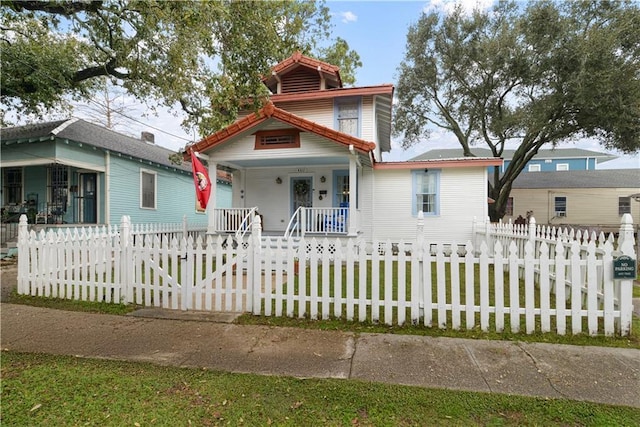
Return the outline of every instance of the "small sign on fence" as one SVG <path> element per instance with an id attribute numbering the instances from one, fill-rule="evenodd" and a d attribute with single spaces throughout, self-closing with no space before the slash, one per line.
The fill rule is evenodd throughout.
<path id="1" fill-rule="evenodd" d="M 613 261 L 614 275 L 614 279 L 636 279 L 636 260 L 628 256 L 624 255 L 619 257 Z"/>

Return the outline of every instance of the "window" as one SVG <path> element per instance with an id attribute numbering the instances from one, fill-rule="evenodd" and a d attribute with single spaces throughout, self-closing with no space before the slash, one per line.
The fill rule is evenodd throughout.
<path id="1" fill-rule="evenodd" d="M 505 211 L 505 215 L 509 216 L 513 216 L 514 206 L 514 202 L 513 197 L 508 197 Z"/>
<path id="2" fill-rule="evenodd" d="M 3 181 L 4 185 L 4 204 L 19 204 L 23 202 L 22 191 L 22 168 L 6 168 L 4 171 Z"/>
<path id="3" fill-rule="evenodd" d="M 50 191 L 49 198 L 50 204 L 54 206 L 59 210 L 66 211 L 66 209 L 68 198 L 68 167 L 61 165 L 54 165 L 50 168 L 49 173 Z"/>
<path id="4" fill-rule="evenodd" d="M 424 171 L 413 171 L 413 204 L 412 213 L 415 217 L 420 210 L 426 215 L 439 215 L 439 171 Z"/>
<path id="5" fill-rule="evenodd" d="M 528 172 L 540 172 L 541 170 L 541 165 L 539 164 L 529 164 L 528 168 Z"/>
<path id="6" fill-rule="evenodd" d="M 567 215 L 567 202 L 566 197 L 562 196 L 563 197 L 555 197 L 555 216 L 558 217 L 566 217 Z"/>
<path id="7" fill-rule="evenodd" d="M 141 170 L 140 184 L 141 200 L 141 208 L 150 209 L 156 209 L 156 173 L 149 171 Z"/>
<path id="8" fill-rule="evenodd" d="M 300 147 L 299 130 L 295 129 L 279 129 L 281 130 L 261 131 L 255 133 L 255 149 L 266 149 L 289 148 L 296 148 Z"/>
<path id="9" fill-rule="evenodd" d="M 568 171 L 569 169 L 569 164 L 567 163 L 559 163 L 557 164 L 556 165 L 556 171 Z"/>
<path id="10" fill-rule="evenodd" d="M 619 197 L 618 206 L 619 215 L 621 216 L 625 214 L 626 213 L 631 213 L 631 197 Z"/>
<path id="11" fill-rule="evenodd" d="M 341 132 L 358 137 L 360 134 L 360 98 L 344 98 L 342 99 L 336 99 L 335 104 L 335 129 Z"/>

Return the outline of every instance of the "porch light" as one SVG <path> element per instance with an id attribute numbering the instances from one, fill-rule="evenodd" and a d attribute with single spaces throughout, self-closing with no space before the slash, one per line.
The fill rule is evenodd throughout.
<path id="1" fill-rule="evenodd" d="M 282 179 L 279 177 L 277 177 L 276 180 L 275 180 L 277 184 L 282 184 Z"/>
<path id="2" fill-rule="evenodd" d="M 325 181 L 326 183 L 326 178 L 325 176 L 321 176 L 320 178 L 320 182 L 324 183 Z"/>

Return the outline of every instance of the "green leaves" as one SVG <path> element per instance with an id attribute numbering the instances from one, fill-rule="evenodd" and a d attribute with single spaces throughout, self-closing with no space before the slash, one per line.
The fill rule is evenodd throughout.
<path id="1" fill-rule="evenodd" d="M 106 76 L 148 105 L 182 109 L 187 114 L 183 124 L 188 130 L 197 125 L 202 136 L 211 133 L 235 119 L 239 101 L 248 99 L 261 100 L 267 92 L 260 78 L 269 72 L 270 67 L 289 56 L 297 49 L 308 55 L 315 50 L 346 67 L 341 71 L 347 82 L 354 74 L 355 68 L 361 65 L 358 57 L 343 40 L 336 41 L 334 46 L 321 51 L 317 47 L 330 36 L 330 15 L 322 2 L 288 1 L 153 1 L 121 0 L 104 2 L 2 2 L 0 9 L 2 13 L 2 104 L 20 114 L 41 114 L 63 107 L 76 98 L 90 98 L 95 92 L 97 78 Z"/>
<path id="2" fill-rule="evenodd" d="M 426 14 L 409 30 L 405 58 L 400 68 L 400 78 L 396 92 L 398 102 L 395 113 L 395 135 L 403 138 L 403 145 L 408 146 L 423 138 L 434 126 L 453 131 L 466 154 L 471 144 L 484 144 L 500 157 L 507 143 L 516 141 L 520 146 L 514 159 L 502 176 L 495 174 L 490 195 L 497 202 L 491 206 L 493 220 L 502 217 L 511 184 L 531 157 L 545 144 L 555 144 L 581 136 L 597 137 L 606 147 L 628 152 L 640 150 L 640 13 L 638 3 L 586 0 L 573 2 L 533 1 L 524 8 L 513 2 L 500 2 L 490 11 L 478 11 L 466 16 L 460 8 L 448 15 Z"/>

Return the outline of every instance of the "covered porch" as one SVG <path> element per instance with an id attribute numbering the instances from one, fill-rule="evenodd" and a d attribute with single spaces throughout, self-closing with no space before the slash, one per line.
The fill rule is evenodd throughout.
<path id="1" fill-rule="evenodd" d="M 236 163 L 233 169 L 227 164 L 219 164 L 209 157 L 209 176 L 214 176 L 219 165 L 233 174 L 232 195 L 232 208 L 218 208 L 215 203 L 215 197 L 212 193 L 207 210 L 208 216 L 208 234 L 235 234 L 239 236 L 249 233 L 256 217 L 260 216 L 263 234 L 287 237 L 302 237 L 310 235 L 324 236 L 330 235 L 356 237 L 359 232 L 360 216 L 358 186 L 358 172 L 362 168 L 356 155 L 342 158 L 308 160 L 304 166 L 295 164 L 296 159 L 283 160 L 265 159 L 255 166 L 240 167 Z"/>
<path id="2" fill-rule="evenodd" d="M 14 161 L 3 164 L 1 171 L 2 181 L 2 222 L 17 222 L 20 215 L 25 214 L 30 224 L 95 224 L 99 222 L 101 198 L 99 188 L 103 180 L 102 176 L 104 171 L 71 165 L 63 161 Z"/>

